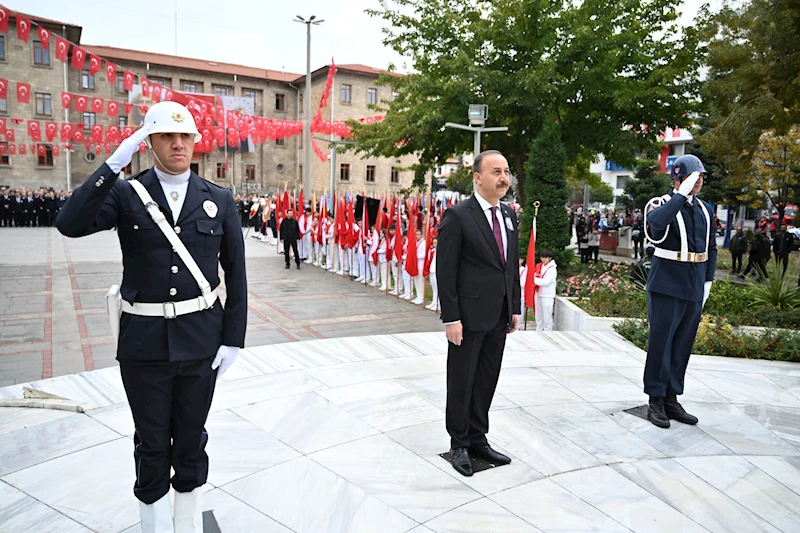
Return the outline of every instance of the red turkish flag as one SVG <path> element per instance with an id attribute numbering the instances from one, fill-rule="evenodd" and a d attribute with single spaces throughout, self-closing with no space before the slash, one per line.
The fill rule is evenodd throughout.
<path id="1" fill-rule="evenodd" d="M 15 130 L 11 129 L 6 129 L 5 132 L 6 141 L 10 142 L 14 142 L 15 140 Z"/>
<path id="2" fill-rule="evenodd" d="M 132 91 L 133 85 L 135 75 L 131 71 L 125 70 L 123 76 L 123 89 L 126 91 Z"/>
<path id="3" fill-rule="evenodd" d="M 45 129 L 46 138 L 51 143 L 58 133 L 58 128 L 56 122 L 46 122 Z"/>
<path id="4" fill-rule="evenodd" d="M 101 67 L 101 59 L 97 56 L 93 54 L 89 54 L 89 71 L 91 75 L 93 75 L 100 71 Z"/>
<path id="5" fill-rule="evenodd" d="M 27 153 L 27 149 L 26 145 L 22 144 L 19 144 L 18 151 L 19 154 L 22 155 L 26 155 Z"/>
<path id="6" fill-rule="evenodd" d="M 49 43 L 51 32 L 47 29 L 40 25 L 38 28 L 38 33 L 40 40 L 42 44 L 45 49 L 49 49 Z"/>
<path id="7" fill-rule="evenodd" d="M 58 145 L 54 145 L 52 148 L 52 153 L 53 157 L 58 157 L 59 155 L 59 149 Z"/>
<path id="8" fill-rule="evenodd" d="M 39 156 L 44 156 L 45 154 L 45 146 L 40 144 L 38 147 L 37 152 Z"/>
<path id="9" fill-rule="evenodd" d="M 134 130 L 132 126 L 124 126 L 122 132 L 122 138 L 125 139 L 131 136 Z"/>
<path id="10" fill-rule="evenodd" d="M 113 85 L 116 83 L 116 68 L 117 70 L 116 64 L 106 61 L 106 67 L 105 65 L 107 77 L 108 82 Z"/>
<path id="11" fill-rule="evenodd" d="M 0 118 L 0 135 L 2 135 L 5 133 L 6 127 L 6 119 L 4 118 Z"/>
<path id="12" fill-rule="evenodd" d="M 120 134 L 119 126 L 115 125 L 108 126 L 106 133 L 106 142 L 118 142 Z"/>
<path id="13" fill-rule="evenodd" d="M 0 32 L 7 33 L 8 31 L 8 24 L 10 16 L 10 10 L 4 6 L 0 5 Z"/>
<path id="14" fill-rule="evenodd" d="M 161 101 L 162 90 L 162 86 L 156 83 L 152 83 L 152 99 L 156 101 L 157 102 Z"/>
<path id="15" fill-rule="evenodd" d="M 92 126 L 91 132 L 92 130 L 91 141 L 97 143 L 102 142 L 103 130 L 103 126 L 99 124 L 96 124 Z"/>
<path id="16" fill-rule="evenodd" d="M 147 149 L 147 146 L 145 142 L 141 142 L 139 146 L 139 152 L 141 153 L 145 153 Z"/>
<path id="17" fill-rule="evenodd" d="M 39 122 L 35 120 L 28 120 L 28 135 L 32 140 L 37 141 L 41 141 L 41 131 Z"/>
<path id="18" fill-rule="evenodd" d="M 165 88 L 164 91 L 164 95 L 163 100 L 166 101 L 172 101 L 174 96 L 173 90 L 169 88 Z"/>
<path id="19" fill-rule="evenodd" d="M 0 99 L 4 99 L 3 100 L 7 99 L 8 95 L 8 80 L 3 78 L 0 78 Z"/>
<path id="20" fill-rule="evenodd" d="M 6 145 L 7 144 L 3 143 L 1 144 L 0 145 L 0 155 L 5 155 L 7 151 Z"/>
<path id="21" fill-rule="evenodd" d="M 73 52 L 71 66 L 78 70 L 82 70 L 86 59 L 87 53 L 85 50 L 73 44 Z"/>
<path id="22" fill-rule="evenodd" d="M 87 111 L 88 105 L 88 97 L 84 95 L 75 95 L 75 110 L 79 112 L 83 112 Z"/>
<path id="23" fill-rule="evenodd" d="M 66 40 L 56 35 L 55 54 L 55 58 L 63 62 L 67 61 L 68 52 L 70 47 L 70 43 Z"/>
<path id="24" fill-rule="evenodd" d="M 61 142 L 67 143 L 71 140 L 74 126 L 70 123 L 61 123 Z"/>
<path id="25" fill-rule="evenodd" d="M 75 142 L 78 143 L 85 143 L 86 141 L 87 140 L 81 127 L 77 127 L 74 131 L 73 137 Z"/>
<path id="26" fill-rule="evenodd" d="M 15 155 L 16 151 L 16 145 L 14 144 L 10 144 L 9 147 L 9 155 Z"/>
<path id="27" fill-rule="evenodd" d="M 113 100 L 109 100 L 107 106 L 107 112 L 108 116 L 110 116 L 114 117 L 118 116 L 119 107 L 119 103 L 118 102 Z"/>
<path id="28" fill-rule="evenodd" d="M 133 105 L 132 103 L 125 102 L 123 105 L 127 115 L 130 115 L 132 111 Z"/>
<path id="29" fill-rule="evenodd" d="M 142 96 L 146 98 L 149 98 L 150 94 L 150 84 L 151 84 L 150 80 L 149 80 L 145 78 L 139 78 L 142 80 L 140 81 L 142 92 Z"/>
<path id="30" fill-rule="evenodd" d="M 24 104 L 28 104 L 30 100 L 30 96 L 31 86 L 29 83 L 17 82 L 17 98 L 18 102 Z"/>
<path id="31" fill-rule="evenodd" d="M 105 104 L 104 99 L 95 97 L 92 101 L 92 112 L 97 113 L 103 113 L 104 108 Z"/>
<path id="32" fill-rule="evenodd" d="M 65 109 L 69 108 L 72 102 L 73 98 L 73 94 L 65 91 L 62 91 L 61 96 L 62 103 L 62 107 Z"/>
<path id="33" fill-rule="evenodd" d="M 25 17 L 18 13 L 16 14 L 17 22 L 16 20 L 17 35 L 18 39 L 28 43 L 30 31 L 32 27 L 32 22 Z"/>
<path id="34" fill-rule="evenodd" d="M 95 153 L 96 155 L 100 155 L 101 151 L 101 147 L 98 143 L 95 148 Z"/>

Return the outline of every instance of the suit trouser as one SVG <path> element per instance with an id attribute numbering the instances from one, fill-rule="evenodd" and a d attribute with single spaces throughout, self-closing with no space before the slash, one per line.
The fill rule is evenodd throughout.
<path id="1" fill-rule="evenodd" d="M 555 297 L 542 297 L 537 293 L 535 296 L 535 309 L 536 331 L 553 331 L 553 313 Z"/>
<path id="2" fill-rule="evenodd" d="M 782 269 L 783 274 L 785 274 L 788 267 L 789 257 L 789 253 L 785 253 L 783 254 L 776 254 L 775 257 L 776 263 L 782 263 L 783 265 L 783 271 Z"/>
<path id="3" fill-rule="evenodd" d="M 732 260 L 732 272 L 736 273 L 737 272 L 741 271 L 742 265 L 742 259 L 745 252 L 731 252 Z"/>
<path id="4" fill-rule="evenodd" d="M 10 227 L 12 225 L 13 217 L 13 212 L 9 209 L 2 208 L 2 225 Z"/>
<path id="5" fill-rule="evenodd" d="M 497 323 L 490 331 L 480 332 L 464 329 L 462 342 L 460 347 L 448 342 L 447 378 L 446 428 L 451 438 L 451 448 L 463 447 L 482 446 L 487 444 L 486 435 L 489 429 L 489 411 L 499 376 L 508 327 L 507 301 L 504 300 L 502 313 Z"/>
<path id="6" fill-rule="evenodd" d="M 702 301 L 689 301 L 658 293 L 647 291 L 648 318 L 650 326 L 648 348 L 644 374 L 644 392 L 649 395 L 663 397 L 669 394 L 683 395 L 685 374 L 701 317 Z"/>
<path id="7" fill-rule="evenodd" d="M 208 437 L 205 426 L 215 387 L 217 371 L 211 369 L 213 357 L 186 362 L 134 361 L 120 360 L 121 376 L 135 424 L 134 445 L 136 476 L 133 495 L 146 504 L 152 504 L 168 493 L 170 485 L 178 492 L 188 492 L 206 483 L 209 467 L 208 457 L 205 451 Z M 170 481 L 170 467 L 176 472 Z"/>
<path id="8" fill-rule="evenodd" d="M 300 265 L 300 256 L 298 252 L 298 246 L 297 241 L 291 241 L 283 240 L 284 249 L 285 263 L 287 267 L 290 265 L 290 254 L 289 256 L 290 248 L 293 251 L 295 260 L 297 265 Z"/>

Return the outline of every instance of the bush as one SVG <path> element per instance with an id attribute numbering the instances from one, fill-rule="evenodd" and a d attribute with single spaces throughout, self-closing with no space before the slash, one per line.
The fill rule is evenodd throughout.
<path id="1" fill-rule="evenodd" d="M 796 309 L 792 310 L 780 311 L 770 307 L 763 307 L 759 308 L 751 307 L 741 312 L 727 316 L 728 321 L 735 326 L 756 326 L 774 328 L 796 329 L 800 331 L 800 310 Z"/>
<path id="2" fill-rule="evenodd" d="M 750 289 L 748 287 L 729 282 L 715 281 L 712 285 L 711 293 L 704 309 L 704 313 L 726 317 L 732 315 L 742 315 L 747 313 L 750 308 L 749 304 L 752 300 Z"/>
<path id="3" fill-rule="evenodd" d="M 770 277 L 762 279 L 748 282 L 752 296 L 754 306 L 767 306 L 775 308 L 781 311 L 790 310 L 800 306 L 800 288 L 795 287 L 793 280 L 783 273 L 782 264 L 776 261 L 768 269 L 767 275 Z"/>
<path id="4" fill-rule="evenodd" d="M 626 319 L 617 323 L 612 326 L 614 330 L 636 346 L 645 351 L 648 349 L 649 327 L 648 323 L 646 321 L 634 319 Z"/>

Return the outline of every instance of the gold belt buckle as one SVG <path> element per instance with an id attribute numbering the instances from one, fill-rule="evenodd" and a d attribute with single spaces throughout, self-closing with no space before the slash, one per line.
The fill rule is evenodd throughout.
<path id="1" fill-rule="evenodd" d="M 696 253 L 695 256 L 695 262 L 703 262 L 706 260 L 705 256 L 707 255 L 704 253 Z"/>

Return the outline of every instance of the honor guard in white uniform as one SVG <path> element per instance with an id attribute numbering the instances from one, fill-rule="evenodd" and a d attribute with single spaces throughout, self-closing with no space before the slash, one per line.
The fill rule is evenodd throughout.
<path id="1" fill-rule="evenodd" d="M 700 192 L 706 172 L 702 162 L 695 155 L 685 155 L 676 159 L 670 172 L 675 190 L 663 196 L 651 199 L 645 208 L 644 229 L 647 239 L 656 246 L 647 280 L 647 301 L 650 330 L 648 350 L 644 374 L 644 392 L 649 395 L 648 419 L 656 426 L 668 429 L 671 419 L 687 424 L 696 424 L 699 420 L 686 412 L 677 400 L 677 396 L 683 394 L 685 374 L 704 305 L 709 296 L 717 261 L 717 251 L 713 226 L 713 208 L 695 196 Z"/>
<path id="2" fill-rule="evenodd" d="M 143 127 L 126 139 L 101 167 L 73 192 L 56 219 L 57 228 L 66 237 L 80 237 L 117 227 L 125 269 L 117 295 L 121 314 L 116 315 L 118 331 L 117 359 L 135 425 L 133 453 L 136 479 L 133 490 L 140 503 L 142 533 L 202 533 L 201 486 L 206 483 L 210 463 L 204 448 L 209 438 L 205 426 L 217 379 L 232 364 L 244 342 L 247 319 L 247 295 L 242 221 L 230 192 L 206 181 L 189 170 L 195 143 L 201 139 L 190 112 L 175 101 L 153 104 L 146 114 Z M 128 165 L 143 140 L 148 143 L 156 165 L 127 180 L 121 179 L 121 170 Z M 227 297 L 224 306 L 217 298 L 220 265 L 224 271 Z M 175 489 L 173 514 L 170 504 L 170 486 Z"/>

